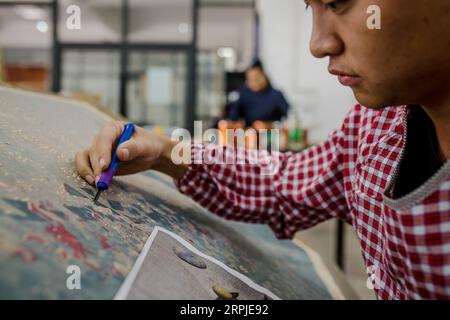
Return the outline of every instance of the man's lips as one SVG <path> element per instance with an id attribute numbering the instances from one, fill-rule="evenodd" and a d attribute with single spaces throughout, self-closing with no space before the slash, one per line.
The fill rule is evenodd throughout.
<path id="1" fill-rule="evenodd" d="M 332 74 L 338 76 L 338 79 L 339 81 L 342 85 L 352 87 L 357 85 L 361 82 L 362 78 L 356 75 L 346 73 L 335 69 L 331 69 L 330 67 L 329 72 Z"/>

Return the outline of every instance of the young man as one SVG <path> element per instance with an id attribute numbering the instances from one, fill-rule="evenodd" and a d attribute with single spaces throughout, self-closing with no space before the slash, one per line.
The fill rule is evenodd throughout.
<path id="1" fill-rule="evenodd" d="M 179 189 L 212 211 L 225 218 L 268 223 L 279 237 L 291 237 L 299 230 L 310 227 L 330 218 L 340 218 L 353 225 L 361 244 L 363 257 L 372 279 L 377 296 L 381 299 L 450 299 L 450 160 L 450 58 L 450 0 L 396 0 L 308 0 L 314 19 L 311 50 L 315 57 L 330 57 L 329 72 L 338 76 L 341 83 L 351 88 L 360 103 L 349 113 L 340 129 L 334 131 L 326 141 L 299 154 L 258 154 L 278 164 L 273 175 L 264 174 L 261 167 L 253 165 L 230 165 L 212 164 L 176 165 L 170 160 L 174 142 L 157 137 L 139 128 L 134 138 L 119 149 L 118 153 L 123 162 L 122 175 L 155 168 L 176 178 Z M 91 148 L 78 153 L 76 162 L 80 173 L 90 184 L 108 166 L 112 146 L 122 130 L 121 123 L 111 123 L 100 132 Z M 382 16 L 381 30 L 370 30 L 367 26 L 367 8 L 371 5 L 380 6 Z M 192 149 L 193 158 L 210 147 L 195 144 Z"/>

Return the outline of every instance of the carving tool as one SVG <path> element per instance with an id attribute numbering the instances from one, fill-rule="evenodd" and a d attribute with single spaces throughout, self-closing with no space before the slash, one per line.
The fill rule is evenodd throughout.
<path id="1" fill-rule="evenodd" d="M 109 168 L 105 171 L 102 174 L 96 185 L 98 191 L 97 192 L 94 199 L 94 203 L 97 202 L 102 192 L 108 189 L 111 183 L 113 178 L 120 166 L 120 161 L 117 155 L 117 150 L 120 145 L 125 142 L 129 140 L 135 132 L 135 128 L 133 124 L 130 123 L 125 125 L 124 130 L 118 141 L 116 147 L 115 145 L 114 151 L 112 155 L 112 159 Z"/>

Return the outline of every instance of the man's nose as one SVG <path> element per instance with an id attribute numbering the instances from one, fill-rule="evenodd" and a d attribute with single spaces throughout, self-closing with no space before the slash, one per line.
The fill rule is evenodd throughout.
<path id="1" fill-rule="evenodd" d="M 313 25 L 313 29 L 310 42 L 310 50 L 314 57 L 319 58 L 323 58 L 329 56 L 336 56 L 342 53 L 344 49 L 344 45 L 342 41 L 331 23 L 327 22 L 322 20 L 323 21 L 315 21 Z"/>

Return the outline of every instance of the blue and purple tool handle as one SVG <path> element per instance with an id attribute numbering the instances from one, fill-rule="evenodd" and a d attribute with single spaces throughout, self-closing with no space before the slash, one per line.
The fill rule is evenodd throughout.
<path id="1" fill-rule="evenodd" d="M 120 145 L 125 142 L 130 140 L 135 131 L 135 125 L 130 123 L 125 125 L 124 130 L 118 141 L 113 153 L 111 162 L 109 168 L 105 171 L 102 174 L 96 185 L 98 190 L 93 202 L 97 202 L 102 192 L 108 189 L 111 183 L 113 178 L 120 166 L 120 161 L 117 155 L 117 150 Z"/>

